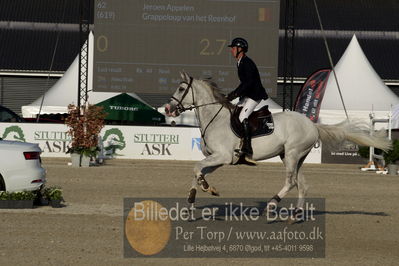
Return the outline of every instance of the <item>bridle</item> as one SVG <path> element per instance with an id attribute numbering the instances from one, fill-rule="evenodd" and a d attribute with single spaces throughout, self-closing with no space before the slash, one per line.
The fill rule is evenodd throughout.
<path id="1" fill-rule="evenodd" d="M 195 105 L 195 103 L 194 92 L 192 88 L 193 79 L 191 76 L 190 79 L 188 83 L 184 81 L 180 82 L 180 85 L 185 84 L 187 85 L 183 94 L 180 100 L 173 96 L 170 98 L 177 102 L 176 108 L 179 113 L 186 112 L 184 111 L 190 110 L 190 111 L 195 108 L 196 109 L 204 106 L 216 104 L 222 104 L 219 102 L 213 102 L 199 105 Z M 182 103 L 184 99 L 188 94 L 190 90 L 191 89 L 192 100 L 192 104 L 190 106 L 184 107 L 183 103 Z"/>
<path id="2" fill-rule="evenodd" d="M 205 130 L 201 130 L 201 126 L 200 126 L 201 136 L 204 142 L 204 145 L 207 146 L 205 139 L 205 133 L 210 124 L 214 121 L 223 108 L 223 104 L 219 102 L 213 102 L 199 105 L 195 105 L 195 101 L 193 88 L 192 87 L 193 79 L 191 76 L 190 79 L 188 83 L 184 81 L 183 81 L 179 84 L 186 84 L 187 86 L 180 100 L 173 96 L 170 98 L 177 102 L 176 108 L 179 113 L 186 112 L 184 111 L 195 109 L 197 118 L 198 118 L 199 124 L 201 125 L 201 121 L 198 109 L 201 107 L 216 104 L 220 104 L 221 106 L 220 108 L 207 125 L 204 129 Z M 184 107 L 183 103 L 182 103 L 184 99 L 188 94 L 190 90 L 191 89 L 192 100 L 192 104 L 188 107 Z M 182 88 L 181 86 L 179 89 Z"/>
<path id="3" fill-rule="evenodd" d="M 186 107 L 185 108 L 182 102 L 187 95 L 191 88 L 192 93 L 193 103 L 192 105 L 194 105 L 194 93 L 192 89 L 192 85 L 193 79 L 194 78 L 190 77 L 189 83 L 188 83 L 184 81 L 181 82 L 180 85 L 184 84 L 188 85 L 187 86 L 180 100 L 173 96 L 170 98 L 174 100 L 178 103 L 176 106 L 178 112 L 181 113 L 187 110 L 191 110 L 195 107 L 192 106 Z M 181 86 L 179 89 L 179 91 L 181 87 L 182 88 Z"/>

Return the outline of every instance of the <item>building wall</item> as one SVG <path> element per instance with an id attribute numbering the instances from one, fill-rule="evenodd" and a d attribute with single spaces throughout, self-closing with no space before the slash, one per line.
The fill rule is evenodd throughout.
<path id="1" fill-rule="evenodd" d="M 54 85 L 58 78 L 35 77 L 13 76 L 0 76 L 0 105 L 4 106 L 10 109 L 16 113 L 21 115 L 21 106 L 27 105 L 31 103 L 35 100 L 40 97 L 50 88 Z"/>

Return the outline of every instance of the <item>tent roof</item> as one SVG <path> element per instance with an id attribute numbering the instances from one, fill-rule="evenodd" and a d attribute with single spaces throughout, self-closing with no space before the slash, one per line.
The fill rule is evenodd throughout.
<path id="1" fill-rule="evenodd" d="M 399 104 L 399 99 L 383 82 L 373 68 L 363 52 L 354 34 L 351 41 L 335 68 L 336 75 L 338 80 L 344 102 L 347 110 L 390 111 L 391 105 Z M 321 106 L 321 110 L 343 110 L 343 106 L 341 100 L 334 75 L 332 73 L 329 78 Z"/>
<path id="2" fill-rule="evenodd" d="M 134 97 L 126 93 L 121 94 L 117 95 L 96 104 L 98 106 L 102 106 L 107 114 L 105 118 L 107 120 L 130 121 L 134 122 L 147 123 L 154 123 L 152 122 L 165 123 L 165 116 L 158 112 L 148 105 L 140 101 Z"/>

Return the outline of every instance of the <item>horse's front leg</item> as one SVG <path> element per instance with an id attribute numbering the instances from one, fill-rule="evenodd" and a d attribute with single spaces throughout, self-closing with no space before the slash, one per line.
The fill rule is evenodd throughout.
<path id="1" fill-rule="evenodd" d="M 197 185 L 199 185 L 203 191 L 208 192 L 215 196 L 220 196 L 216 189 L 207 182 L 205 178 L 206 175 L 211 173 L 221 166 L 225 164 L 230 164 L 232 159 L 231 155 L 226 154 L 214 153 L 196 164 L 194 168 L 194 172 L 195 176 L 194 176 L 189 194 L 188 201 L 190 203 L 194 203 L 197 189 Z"/>

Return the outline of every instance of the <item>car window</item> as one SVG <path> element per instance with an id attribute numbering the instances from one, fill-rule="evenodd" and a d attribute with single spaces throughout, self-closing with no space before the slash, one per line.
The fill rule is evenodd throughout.
<path id="1" fill-rule="evenodd" d="M 18 122 L 20 121 L 18 117 L 11 113 L 10 113 L 6 110 L 0 109 L 0 122 Z"/>

